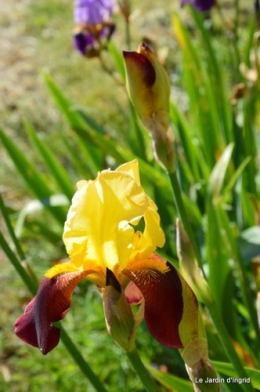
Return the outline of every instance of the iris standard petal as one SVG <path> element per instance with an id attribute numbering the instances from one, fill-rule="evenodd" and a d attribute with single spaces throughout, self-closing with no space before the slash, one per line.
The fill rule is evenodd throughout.
<path id="1" fill-rule="evenodd" d="M 139 185 L 140 183 L 139 167 L 138 160 L 135 159 L 135 160 L 126 163 L 119 166 L 115 171 L 117 172 L 121 172 L 128 175 L 134 179 Z"/>
<path id="2" fill-rule="evenodd" d="M 110 0 L 75 0 L 75 8 L 74 15 L 75 23 L 79 25 L 84 24 L 95 26 L 109 20 L 113 10 L 114 6 L 114 2 Z"/>
<path id="3" fill-rule="evenodd" d="M 107 266 L 111 271 L 117 263 L 127 263 L 131 249 L 131 242 L 134 232 L 133 228 L 129 224 L 131 220 L 137 217 L 141 218 L 147 208 L 147 198 L 143 190 L 140 185 L 127 175 L 110 171 L 107 171 L 100 174 L 95 181 L 86 181 L 80 182 L 78 191 L 73 198 L 72 203 L 65 226 L 63 239 L 73 263 L 79 267 L 85 260 L 96 261 L 104 270 Z"/>
<path id="4" fill-rule="evenodd" d="M 72 262 L 78 268 L 88 269 L 88 263 L 94 263 L 105 271 L 108 267 L 120 280 L 117 270 L 123 270 L 135 258 L 140 248 L 135 249 L 135 234 L 133 226 L 137 224 L 143 216 L 147 221 L 145 231 L 145 240 L 142 244 L 142 257 L 150 254 L 157 246 L 161 246 L 164 242 L 164 235 L 159 225 L 160 218 L 156 210 L 156 206 L 151 204 L 150 200 L 139 183 L 138 162 L 134 161 L 123 165 L 115 171 L 103 170 L 94 181 L 82 181 L 78 183 L 78 190 L 74 196 L 65 225 L 63 239 Z"/>
<path id="5" fill-rule="evenodd" d="M 45 276 L 42 280 L 38 292 L 26 308 L 24 314 L 15 322 L 15 332 L 17 336 L 27 343 L 35 347 L 39 347 L 42 353 L 46 354 L 54 348 L 58 344 L 60 335 L 60 330 L 51 324 L 64 318 L 70 306 L 72 292 L 80 280 L 93 271 L 75 271 L 75 268 L 69 264 L 63 264 L 65 270 L 72 268 L 72 271 L 59 274 L 50 278 Z"/>

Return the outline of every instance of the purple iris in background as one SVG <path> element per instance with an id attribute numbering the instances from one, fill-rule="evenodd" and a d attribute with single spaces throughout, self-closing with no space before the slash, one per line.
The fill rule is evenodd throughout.
<path id="1" fill-rule="evenodd" d="M 202 12 L 207 11 L 215 4 L 215 0 L 182 0 L 181 3 L 182 8 L 185 4 L 189 3 L 193 5 L 196 10 Z"/>
<path id="2" fill-rule="evenodd" d="M 114 7 L 114 2 L 111 0 L 75 0 L 74 19 L 77 26 L 76 27 L 74 33 L 74 43 L 76 48 L 84 55 L 91 57 L 96 55 L 100 49 L 100 41 L 102 38 L 109 39 L 113 33 L 115 26 L 111 22 L 111 17 Z"/>

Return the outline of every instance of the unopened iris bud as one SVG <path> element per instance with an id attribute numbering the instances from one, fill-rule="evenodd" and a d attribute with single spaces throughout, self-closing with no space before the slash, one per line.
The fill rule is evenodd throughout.
<path id="1" fill-rule="evenodd" d="M 196 363 L 193 368 L 189 368 L 186 366 L 188 373 L 190 377 L 193 382 L 194 390 L 196 392 L 220 392 L 220 387 L 221 379 L 217 375 L 209 359 L 202 359 Z M 213 382 L 209 382 L 210 379 Z"/>
<path id="2" fill-rule="evenodd" d="M 185 363 L 186 369 L 193 384 L 195 392 L 216 392 L 220 391 L 219 383 L 217 382 L 218 378 L 214 368 L 208 356 L 208 344 L 206 335 L 204 327 L 200 313 L 198 311 L 198 316 L 197 320 L 198 326 L 198 331 L 197 336 L 195 336 L 189 340 L 187 339 L 183 349 L 179 350 L 182 357 Z M 214 383 L 207 383 L 208 379 L 214 379 L 217 381 Z"/>
<path id="3" fill-rule="evenodd" d="M 128 24 L 131 13 L 131 7 L 130 0 L 120 0 L 118 4 L 122 14 L 127 22 Z"/>
<path id="4" fill-rule="evenodd" d="M 170 87 L 168 75 L 156 56 L 149 47 L 143 42 L 138 48 L 137 52 L 129 51 L 125 51 L 123 52 L 127 74 L 127 87 L 129 95 L 140 117 L 149 130 L 151 130 L 151 119 L 156 116 L 158 122 L 166 129 L 168 128 L 169 120 L 169 109 Z"/>
<path id="5" fill-rule="evenodd" d="M 103 298 L 105 318 L 108 332 L 116 343 L 126 352 L 133 351 L 135 348 L 135 322 L 131 307 L 127 301 L 125 295 L 121 292 L 121 288 L 120 284 L 117 280 L 112 271 L 107 268 L 106 286 L 103 290 Z"/>
<path id="6" fill-rule="evenodd" d="M 152 135 L 154 148 L 156 157 L 169 172 L 174 171 L 174 157 L 173 140 L 169 130 L 169 111 L 170 85 L 168 76 L 164 68 L 159 61 L 156 56 L 146 43 L 142 43 L 136 52 L 130 51 L 124 51 L 123 54 L 125 62 L 128 94 L 142 122 Z"/>

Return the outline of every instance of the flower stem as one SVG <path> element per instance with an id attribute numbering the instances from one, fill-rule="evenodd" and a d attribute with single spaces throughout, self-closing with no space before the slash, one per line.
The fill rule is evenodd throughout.
<path id="1" fill-rule="evenodd" d="M 1 195 L 0 196 L 0 209 L 2 213 L 3 217 L 9 233 L 12 239 L 14 245 L 19 256 L 21 260 L 24 260 L 25 258 L 22 248 L 19 241 L 16 236 L 11 223 L 8 213 Z"/>
<path id="2" fill-rule="evenodd" d="M 202 268 L 201 259 L 198 247 L 193 234 L 191 227 L 183 201 L 181 191 L 178 180 L 177 176 L 176 171 L 172 172 L 168 172 L 168 174 L 172 189 L 177 210 L 181 220 L 182 225 L 188 236 L 191 242 L 198 263 L 201 268 Z"/>
<path id="3" fill-rule="evenodd" d="M 131 48 L 131 41 L 130 26 L 129 19 L 127 19 L 125 23 L 126 40 L 127 49 L 130 50 Z"/>
<path id="4" fill-rule="evenodd" d="M 27 287 L 32 294 L 35 295 L 37 291 L 37 283 L 31 279 L 31 278 L 24 268 L 19 260 L 14 253 L 5 239 L 5 238 L 1 232 L 0 233 L 0 244 L 3 250 L 16 270 Z"/>
<path id="5" fill-rule="evenodd" d="M 61 331 L 61 339 L 66 348 L 83 373 L 89 380 L 98 392 L 105 392 L 107 391 L 99 379 L 92 370 L 79 351 L 72 341 L 67 333 L 60 324 L 56 323 L 58 324 Z"/>
<path id="6" fill-rule="evenodd" d="M 137 374 L 139 377 L 147 392 L 158 392 L 154 379 L 152 379 L 148 371 L 145 367 L 138 353 L 137 349 L 134 349 L 136 350 L 130 352 L 126 352 L 126 354 L 130 361 Z"/>

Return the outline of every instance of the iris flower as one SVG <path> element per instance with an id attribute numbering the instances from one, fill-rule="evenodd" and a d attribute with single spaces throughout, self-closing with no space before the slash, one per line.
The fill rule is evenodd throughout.
<path id="1" fill-rule="evenodd" d="M 78 282 L 85 278 L 96 284 L 103 296 L 105 313 L 108 329 L 114 329 L 111 334 L 115 341 L 117 332 L 123 334 L 121 326 L 127 323 L 128 333 L 126 340 L 131 340 L 139 323 L 145 318 L 150 333 L 161 343 L 172 348 L 183 348 L 199 333 L 198 304 L 195 296 L 189 286 L 174 267 L 154 253 L 157 247 L 163 247 L 165 240 L 164 233 L 160 226 L 160 218 L 155 204 L 145 192 L 140 183 L 138 161 L 134 160 L 118 167 L 115 171 L 107 170 L 100 172 L 95 180 L 80 181 L 70 207 L 64 229 L 63 239 L 71 262 L 56 265 L 48 270 L 42 280 L 37 294 L 27 306 L 23 315 L 16 321 L 15 332 L 25 342 L 40 349 L 45 355 L 59 343 L 60 330 L 52 324 L 64 318 L 70 306 L 72 293 Z M 133 316 L 131 304 L 139 304 L 139 311 Z M 127 350 L 132 348 L 127 347 L 124 343 L 120 345 Z M 137 230 L 142 223 L 144 230 Z M 125 337 L 120 336 L 118 340 L 122 341 Z"/>
<path id="2" fill-rule="evenodd" d="M 109 39 L 113 33 L 114 29 L 114 26 L 111 22 L 111 17 L 115 3 L 111 0 L 76 0 L 75 4 L 74 17 L 76 25 L 74 33 L 74 42 L 75 46 L 83 55 L 92 56 L 99 50 L 96 48 L 97 44 L 102 38 Z"/>
<path id="3" fill-rule="evenodd" d="M 197 11 L 202 12 L 207 11 L 214 5 L 216 1 L 214 0 L 182 0 L 181 3 L 182 8 L 186 3 L 191 3 Z"/>

